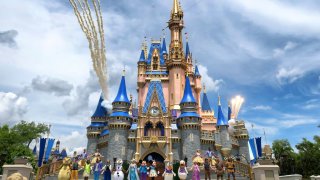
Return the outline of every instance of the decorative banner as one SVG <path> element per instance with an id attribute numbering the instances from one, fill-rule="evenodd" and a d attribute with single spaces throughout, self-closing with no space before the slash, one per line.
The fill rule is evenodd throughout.
<path id="1" fill-rule="evenodd" d="M 46 138 L 41 138 L 40 141 L 39 155 L 38 160 L 38 167 L 41 167 L 44 154 L 45 147 L 46 143 Z"/>
<path id="2" fill-rule="evenodd" d="M 51 152 L 55 139 L 48 139 L 48 140 L 45 156 L 45 161 L 48 161 L 49 155 L 50 157 Z"/>
<path id="3" fill-rule="evenodd" d="M 35 144 L 32 154 L 33 152 L 33 155 L 36 155 L 37 153 L 37 148 Z"/>
<path id="4" fill-rule="evenodd" d="M 261 137 L 254 138 L 256 139 L 256 144 L 258 157 L 262 157 L 262 150 Z"/>
<path id="5" fill-rule="evenodd" d="M 255 161 L 257 159 L 262 156 L 261 138 L 262 137 L 257 137 L 259 138 L 253 138 L 249 139 L 248 146 L 249 144 L 249 151 L 250 159 L 251 161 Z"/>
<path id="6" fill-rule="evenodd" d="M 62 160 L 63 158 L 67 157 L 67 153 L 65 149 L 64 148 L 61 152 L 61 156 Z"/>

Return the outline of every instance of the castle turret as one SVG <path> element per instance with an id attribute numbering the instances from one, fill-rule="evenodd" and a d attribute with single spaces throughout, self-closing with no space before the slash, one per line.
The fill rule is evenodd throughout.
<path id="1" fill-rule="evenodd" d="M 194 78 L 194 84 L 195 94 L 198 104 L 198 113 L 201 113 L 201 106 L 200 108 L 201 103 L 200 99 L 202 87 L 201 80 L 201 74 L 200 76 L 199 70 L 197 65 L 195 65 Z"/>
<path id="2" fill-rule="evenodd" d="M 186 63 L 183 51 L 182 30 L 184 26 L 183 19 L 183 11 L 179 5 L 178 0 L 173 0 L 173 7 L 171 11 L 171 16 L 169 22 L 169 28 L 171 32 L 171 37 L 169 59 L 166 64 L 169 71 L 169 88 L 170 86 L 169 93 L 169 105 L 170 109 L 180 109 L 179 104 L 182 97 L 185 80 L 185 73 L 187 69 L 187 63 Z"/>
<path id="3" fill-rule="evenodd" d="M 128 131 L 130 128 L 132 120 L 132 118 L 129 114 L 130 102 L 127 95 L 125 80 L 125 76 L 123 75 L 121 79 L 121 80 L 118 92 L 116 97 L 112 104 L 112 112 L 109 117 L 108 119 L 109 125 L 108 123 L 109 129 L 109 140 L 108 147 L 112 147 L 113 148 L 108 148 L 108 158 L 114 158 L 126 160 L 126 152 L 128 140 Z"/>
<path id="4" fill-rule="evenodd" d="M 222 148 L 221 149 L 221 153 L 224 157 L 228 157 L 230 154 L 232 146 L 231 143 L 230 136 L 228 130 L 228 122 L 224 115 L 222 111 L 220 99 L 220 97 L 219 95 L 218 102 L 218 112 L 217 125 L 217 129 L 220 133 L 220 140 Z"/>
<path id="5" fill-rule="evenodd" d="M 167 61 L 168 59 L 168 55 L 166 45 L 165 37 L 163 37 L 162 47 L 161 52 L 163 55 L 164 60 Z"/>
<path id="6" fill-rule="evenodd" d="M 101 103 L 103 102 L 103 96 L 101 95 L 100 97 L 95 111 L 91 118 L 91 123 L 87 128 L 87 139 L 88 137 L 87 151 L 89 154 L 94 153 L 97 148 L 98 143 L 98 139 L 100 135 L 101 132 L 107 124 L 106 122 L 107 110 L 103 107 Z"/>
<path id="7" fill-rule="evenodd" d="M 201 109 L 202 125 L 201 130 L 204 131 L 208 131 L 213 133 L 216 129 L 216 119 L 214 117 L 214 112 L 210 105 L 207 95 L 205 85 L 203 85 L 203 93 Z"/>
<path id="8" fill-rule="evenodd" d="M 201 118 L 199 114 L 197 112 L 197 108 L 198 106 L 196 101 L 192 93 L 189 77 L 187 76 L 186 78 L 183 98 L 182 99 L 180 103 L 181 111 L 181 113 L 177 120 L 179 125 L 179 127 L 181 130 L 181 137 L 183 150 L 182 151 L 182 158 L 186 157 L 191 160 L 187 162 L 190 166 L 192 162 L 191 163 L 192 158 L 197 150 L 200 149 L 200 140 L 199 142 L 200 136 Z"/>

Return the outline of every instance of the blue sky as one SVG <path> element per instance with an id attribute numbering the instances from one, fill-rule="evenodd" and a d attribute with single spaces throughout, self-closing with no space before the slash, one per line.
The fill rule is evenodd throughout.
<path id="1" fill-rule="evenodd" d="M 238 94 L 246 99 L 238 118 L 245 120 L 251 133 L 251 124 L 254 124 L 256 135 L 262 135 L 265 128 L 269 144 L 273 139 L 286 138 L 294 145 L 301 141 L 303 137 L 310 139 L 319 132 L 319 128 L 320 88 L 320 3 L 315 0 L 304 1 L 290 0 L 279 1 L 273 0 L 246 0 L 216 0 L 198 0 L 192 1 L 180 0 L 184 11 L 185 30 L 189 35 L 189 44 L 194 57 L 198 62 L 203 81 L 206 84 L 211 105 L 216 109 L 218 92 L 222 97 L 222 102 L 225 109 L 229 99 Z M 67 1 L 14 0 L 0 2 L 1 9 L 0 14 L 0 93 L 0 124 L 7 123 L 13 124 L 21 119 L 52 124 L 52 136 L 62 141 L 62 146 L 71 149 L 80 148 L 86 145 L 85 127 L 90 123 L 90 117 L 98 101 L 100 90 L 92 66 L 86 40 Z M 144 37 L 159 39 L 162 35 L 162 29 L 166 27 L 172 4 L 172 0 L 131 0 L 102 0 L 105 29 L 110 91 L 110 99 L 114 98 L 120 79 L 122 69 L 126 64 L 127 74 L 128 92 L 135 94 L 136 80 L 136 63 L 140 54 L 140 47 Z M 167 39 L 170 32 L 166 29 Z"/>

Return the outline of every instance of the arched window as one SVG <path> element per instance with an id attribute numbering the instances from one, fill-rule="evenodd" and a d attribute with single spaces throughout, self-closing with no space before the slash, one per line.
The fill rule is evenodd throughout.
<path id="1" fill-rule="evenodd" d="M 144 136 L 151 136 L 151 131 L 153 126 L 151 122 L 147 122 L 145 125 L 144 130 Z"/>
<path id="2" fill-rule="evenodd" d="M 158 70 L 158 56 L 153 56 L 153 70 Z"/>
<path id="3" fill-rule="evenodd" d="M 158 122 L 156 126 L 156 135 L 164 136 L 164 126 L 162 122 Z"/>

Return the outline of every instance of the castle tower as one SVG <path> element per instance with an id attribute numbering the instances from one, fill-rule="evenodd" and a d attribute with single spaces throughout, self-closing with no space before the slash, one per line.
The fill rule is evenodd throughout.
<path id="1" fill-rule="evenodd" d="M 169 71 L 169 109 L 180 109 L 179 104 L 182 97 L 185 80 L 185 73 L 187 69 L 187 63 L 186 63 L 183 51 L 182 30 L 184 26 L 183 19 L 183 12 L 181 8 L 178 3 L 178 0 L 173 0 L 173 7 L 171 11 L 171 16 L 169 22 L 169 28 L 171 32 L 171 39 L 169 49 L 170 49 L 169 58 L 166 64 Z"/>
<path id="2" fill-rule="evenodd" d="M 128 131 L 131 125 L 132 119 L 132 118 L 129 114 L 130 102 L 127 95 L 126 88 L 125 80 L 125 76 L 123 75 L 121 79 L 121 80 L 118 92 L 116 97 L 112 104 L 112 112 L 109 117 L 108 120 L 109 132 L 108 153 L 107 157 L 110 158 L 115 158 L 119 159 L 126 160 L 126 152 L 128 140 Z"/>
<path id="3" fill-rule="evenodd" d="M 98 103 L 98 104 L 94 113 L 91 117 L 91 123 L 87 128 L 87 139 L 88 137 L 87 152 L 90 154 L 95 152 L 95 151 L 98 147 L 98 139 L 103 128 L 107 125 L 106 119 L 107 113 L 106 109 L 103 107 L 101 103 L 103 102 L 103 96 L 101 95 L 99 100 Z"/>
<path id="4" fill-rule="evenodd" d="M 182 99 L 180 103 L 181 110 L 181 114 L 177 119 L 181 133 L 181 139 L 182 143 L 181 146 L 183 147 L 182 152 L 182 158 L 186 157 L 191 161 L 188 161 L 188 165 L 191 165 L 192 161 L 192 158 L 197 150 L 201 148 L 200 141 L 200 128 L 201 118 L 197 112 L 197 109 L 198 105 L 192 93 L 189 77 L 187 75 L 185 83 L 186 85 L 184 89 L 184 94 Z"/>
<path id="5" fill-rule="evenodd" d="M 228 121 L 226 120 L 222 111 L 220 99 L 220 95 L 218 98 L 218 110 L 217 127 L 218 132 L 219 130 L 220 138 L 220 142 L 222 147 L 220 151 L 223 157 L 227 157 L 230 155 L 232 147 L 230 137 L 228 130 Z"/>
<path id="6" fill-rule="evenodd" d="M 194 79 L 194 89 L 196 98 L 198 105 L 198 111 L 199 115 L 201 113 L 201 109 L 200 104 L 201 104 L 200 97 L 202 87 L 201 80 L 201 76 L 199 72 L 198 66 L 196 65 L 195 64 Z"/>
<path id="7" fill-rule="evenodd" d="M 207 96 L 206 89 L 205 85 L 203 85 L 203 93 L 201 109 L 202 125 L 201 130 L 203 131 L 214 132 L 216 129 L 216 123 L 217 121 L 215 117 L 214 116 L 214 111 L 211 107 Z"/>

